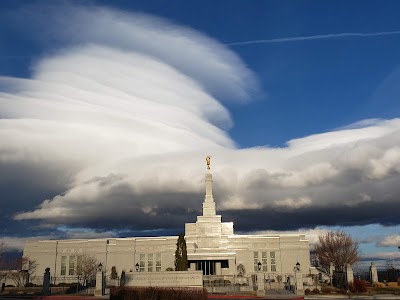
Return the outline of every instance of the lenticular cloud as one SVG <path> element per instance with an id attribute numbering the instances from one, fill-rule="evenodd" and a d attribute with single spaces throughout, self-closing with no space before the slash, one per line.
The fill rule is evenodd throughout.
<path id="1" fill-rule="evenodd" d="M 83 207 L 86 199 L 89 204 L 102 203 L 100 197 L 109 194 L 101 189 L 125 184 L 130 190 L 119 201 L 130 201 L 132 193 L 148 190 L 162 192 L 168 189 L 176 192 L 177 185 L 170 182 L 172 166 L 186 165 L 186 170 L 175 168 L 177 181 L 194 172 L 187 153 L 203 153 L 217 149 L 234 149 L 235 145 L 226 132 L 233 124 L 228 111 L 216 97 L 230 100 L 247 101 L 252 91 L 257 85 L 254 75 L 244 65 L 237 55 L 219 43 L 193 30 L 170 23 L 164 20 L 139 14 L 128 14 L 104 8 L 66 7 L 64 12 L 69 18 L 61 18 L 56 10 L 49 6 L 45 18 L 40 10 L 30 16 L 48 39 L 59 41 L 59 49 L 52 49 L 52 55 L 44 56 L 32 67 L 33 73 L 31 79 L 1 78 L 0 111 L 0 137 L 3 142 L 0 147 L 0 161 L 7 165 L 18 164 L 25 168 L 45 170 L 51 166 L 52 174 L 44 179 L 49 185 L 53 184 L 54 173 L 61 174 L 56 181 L 62 188 L 54 198 L 43 202 L 37 211 L 17 215 L 17 219 L 31 218 L 78 219 L 73 202 Z M 178 189 L 193 191 L 193 183 L 188 184 L 183 182 Z M 140 210 L 151 211 L 147 208 L 140 204 Z M 25 174 L 18 174 L 20 180 Z M 60 207 L 56 204 L 63 199 Z"/>
<path id="2" fill-rule="evenodd" d="M 144 15 L 122 13 L 102 8 L 69 7 L 65 12 L 68 18 L 58 18 L 54 11 L 50 18 L 39 18 L 53 25 L 47 27 L 46 35 L 61 42 L 63 47 L 35 63 L 31 79 L 0 78 L 0 184 L 11 177 L 18 183 L 17 189 L 32 185 L 37 192 L 52 186 L 51 196 L 34 203 L 26 196 L 23 204 L 15 206 L 15 220 L 38 220 L 46 226 L 63 225 L 102 229 L 130 228 L 135 230 L 157 228 L 179 228 L 186 222 L 191 221 L 201 208 L 204 166 L 204 157 L 211 154 L 217 205 L 220 212 L 242 230 L 289 229 L 322 225 L 345 225 L 375 223 L 398 224 L 400 219 L 398 206 L 400 170 L 400 120 L 376 120 L 330 132 L 289 141 L 287 147 L 274 149 L 265 147 L 238 150 L 226 131 L 234 124 L 223 102 L 229 100 L 249 100 L 257 85 L 256 80 L 236 54 L 217 42 L 195 31 Z"/>

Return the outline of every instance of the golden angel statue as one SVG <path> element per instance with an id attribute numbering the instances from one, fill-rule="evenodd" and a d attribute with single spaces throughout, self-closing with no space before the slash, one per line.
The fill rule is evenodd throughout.
<path id="1" fill-rule="evenodd" d="M 210 170 L 211 158 L 213 156 L 207 156 L 206 159 L 207 169 Z"/>

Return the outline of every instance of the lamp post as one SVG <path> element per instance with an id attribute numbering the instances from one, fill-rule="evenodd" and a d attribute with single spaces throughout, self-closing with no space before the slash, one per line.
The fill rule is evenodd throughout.
<path id="1" fill-rule="evenodd" d="M 295 278 L 295 293 L 297 293 L 297 272 L 300 271 L 300 264 L 301 263 L 297 262 L 294 268 Z"/>
<path id="2" fill-rule="evenodd" d="M 257 295 L 265 295 L 265 289 L 264 276 L 265 275 L 260 272 L 262 267 L 262 263 L 259 261 L 257 264 L 257 270 L 258 268 L 257 275 Z"/>
<path id="3" fill-rule="evenodd" d="M 105 251 L 106 249 L 105 258 L 105 265 L 104 270 L 105 268 L 106 275 L 107 277 L 107 267 L 108 253 L 108 249 L 109 241 L 107 238 L 106 243 Z"/>
<path id="4" fill-rule="evenodd" d="M 135 268 L 136 272 L 139 272 L 139 265 L 140 264 L 136 263 Z"/>
<path id="5" fill-rule="evenodd" d="M 96 285 L 97 287 L 97 282 L 98 278 L 97 274 L 101 274 L 101 281 L 103 281 L 103 267 L 102 263 L 99 263 L 97 268 L 96 281 Z"/>

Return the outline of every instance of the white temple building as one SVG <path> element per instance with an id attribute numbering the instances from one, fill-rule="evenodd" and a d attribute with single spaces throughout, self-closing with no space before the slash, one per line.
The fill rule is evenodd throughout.
<path id="1" fill-rule="evenodd" d="M 222 222 L 221 215 L 217 215 L 212 190 L 213 180 L 209 169 L 205 176 L 205 196 L 202 215 L 197 217 L 197 222 L 185 224 L 185 236 L 188 254 L 189 270 L 202 270 L 204 275 L 228 275 L 249 276 L 262 272 L 266 278 L 276 278 L 280 275 L 284 278 L 293 274 L 296 263 L 300 263 L 303 275 L 309 273 L 310 267 L 310 250 L 309 243 L 304 234 L 270 235 L 234 235 L 234 224 L 230 222 Z M 65 282 L 70 277 L 76 277 L 79 263 L 79 257 L 86 254 L 95 256 L 103 265 L 107 271 L 108 276 L 114 268 L 120 275 L 123 270 L 127 272 L 159 272 L 174 269 L 174 264 L 177 236 L 149 237 L 83 239 L 57 240 L 42 240 L 28 241 L 25 246 L 23 255 L 38 263 L 36 274 L 42 276 L 45 268 L 49 267 L 54 282 Z"/>

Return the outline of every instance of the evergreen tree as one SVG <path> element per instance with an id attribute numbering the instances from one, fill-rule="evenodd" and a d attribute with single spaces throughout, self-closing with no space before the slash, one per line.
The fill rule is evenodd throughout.
<path id="1" fill-rule="evenodd" d="M 179 235 L 177 242 L 177 248 L 175 252 L 175 271 L 187 271 L 188 267 L 188 265 L 187 248 L 185 239 L 183 234 L 182 231 Z"/>

